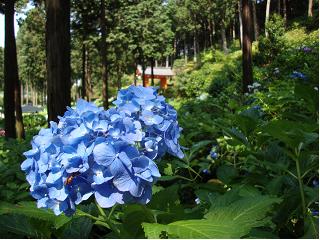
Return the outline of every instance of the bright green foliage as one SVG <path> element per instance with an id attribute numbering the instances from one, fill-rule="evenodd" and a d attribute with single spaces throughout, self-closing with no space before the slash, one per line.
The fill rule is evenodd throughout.
<path id="1" fill-rule="evenodd" d="M 280 202 L 280 199 L 263 196 L 256 196 L 254 197 L 248 197 L 235 201 L 230 204 L 226 204 L 226 202 L 220 201 L 217 199 L 211 200 L 219 202 L 211 207 L 209 211 L 205 216 L 205 219 L 199 220 L 190 220 L 173 222 L 167 225 L 144 223 L 143 225 L 147 238 L 158 238 L 164 233 L 171 237 L 178 238 L 240 238 L 248 234 L 253 227 L 257 227 L 265 225 L 269 220 L 265 219 L 266 214 L 274 203 Z"/>
<path id="2" fill-rule="evenodd" d="M 218 42 L 223 21 L 227 30 L 237 17 L 236 1 L 173 0 L 164 5 L 155 0 L 141 1 L 108 1 L 106 7 L 108 58 L 111 93 L 115 93 L 117 80 L 125 73 L 132 75 L 134 62 L 149 65 L 150 58 L 159 58 L 171 53 L 175 41 L 177 49 L 174 70 L 176 75 L 172 80 L 173 85 L 163 92 L 178 112 L 179 123 L 183 128 L 181 140 L 185 155 L 183 159 L 166 157 L 157 163 L 162 176 L 153 187 L 153 199 L 146 205 L 130 204 L 116 206 L 112 209 L 100 210 L 89 200 L 80 206 L 73 218 L 56 217 L 49 211 L 38 209 L 32 201 L 25 178 L 19 167 L 23 159 L 21 153 L 27 150 L 32 137 L 46 121 L 42 115 L 26 115 L 24 120 L 27 126 L 27 141 L 6 141 L 0 136 L 0 235 L 15 238 L 214 238 L 318 238 L 318 216 L 319 189 L 318 185 L 319 151 L 318 99 L 319 95 L 318 30 L 313 30 L 302 21 L 299 25 L 288 21 L 286 30 L 283 21 L 279 16 L 272 16 L 268 24 L 268 38 L 262 37 L 253 46 L 254 81 L 261 86 L 246 95 L 241 95 L 241 52 L 235 43 L 228 54 L 213 48 Z M 101 82 L 99 47 L 99 36 L 96 31 L 84 31 L 80 14 L 91 14 L 84 9 L 74 8 L 75 23 L 80 23 L 80 30 L 75 28 L 72 34 L 73 80 L 80 79 L 82 75 L 82 39 L 78 31 L 85 35 L 88 46 L 92 81 L 95 97 L 99 97 Z M 192 56 L 194 34 L 199 37 L 209 21 L 216 24 L 213 39 L 214 44 L 199 54 L 198 63 L 187 62 L 182 53 L 186 43 L 188 57 Z M 92 29 L 97 30 L 99 24 L 97 20 L 99 1 L 89 2 L 76 1 L 79 7 L 89 7 L 96 4 L 94 13 L 85 24 L 92 24 Z M 292 79 L 293 70 L 305 74 L 306 79 Z M 21 31 L 28 26 L 36 27 L 26 21 L 21 27 Z M 288 1 L 292 4 L 305 4 L 300 1 Z M 32 36 L 25 32 L 25 37 L 33 41 Z M 133 78 L 127 78 L 126 83 L 130 84 Z M 31 11 L 35 21 L 38 15 Z M 311 51 L 302 51 L 306 45 Z M 22 71 L 29 69 L 21 64 Z M 102 103 L 101 99 L 97 99 L 96 103 Z M 26 47 L 22 50 L 27 53 Z"/>
<path id="3" fill-rule="evenodd" d="M 28 12 L 27 17 L 23 21 L 18 34 L 17 39 L 19 74 L 23 84 L 29 84 L 30 89 L 32 87 L 36 90 L 40 92 L 44 90 L 46 85 L 45 79 L 46 77 L 46 64 L 45 41 L 45 14 L 44 9 L 40 7 L 37 7 L 32 9 Z"/>

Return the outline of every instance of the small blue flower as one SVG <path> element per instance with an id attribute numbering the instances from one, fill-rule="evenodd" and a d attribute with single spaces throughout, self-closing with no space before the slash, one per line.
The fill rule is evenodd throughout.
<path id="1" fill-rule="evenodd" d="M 198 206 L 201 202 L 199 198 L 196 198 L 195 201 L 195 202 Z"/>
<path id="2" fill-rule="evenodd" d="M 296 71 L 295 71 L 289 76 L 294 79 L 298 79 L 307 80 L 307 75 L 306 77 L 303 73 Z"/>
<path id="3" fill-rule="evenodd" d="M 212 151 L 211 150 L 210 155 L 212 159 L 217 159 L 218 158 L 218 154 L 216 152 Z"/>
<path id="4" fill-rule="evenodd" d="M 312 182 L 313 186 L 317 188 L 319 187 L 319 180 L 318 179 L 314 179 Z"/>
<path id="5" fill-rule="evenodd" d="M 317 210 L 312 210 L 311 212 L 313 216 L 319 216 L 319 211 Z"/>
<path id="6" fill-rule="evenodd" d="M 206 175 L 209 175 L 210 173 L 211 172 L 207 169 L 205 169 L 201 171 Z"/>
<path id="7" fill-rule="evenodd" d="M 251 108 L 258 111 L 261 110 L 261 106 L 257 105 L 256 105 Z"/>

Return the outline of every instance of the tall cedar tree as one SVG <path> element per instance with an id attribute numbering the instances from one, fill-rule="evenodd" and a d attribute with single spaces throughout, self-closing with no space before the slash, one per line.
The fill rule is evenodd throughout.
<path id="1" fill-rule="evenodd" d="M 9 0 L 5 0 L 5 43 L 4 66 L 4 101 L 5 123 L 6 138 L 15 138 L 16 136 L 19 138 L 24 138 L 25 135 L 24 130 L 22 114 L 21 105 L 20 84 L 18 74 L 17 58 L 16 49 L 16 44 L 14 32 L 14 9 L 15 1 Z"/>
<path id="2" fill-rule="evenodd" d="M 102 64 L 102 88 L 103 104 L 104 108 L 108 109 L 109 105 L 108 98 L 108 75 L 107 62 L 107 58 L 106 53 L 107 55 L 107 50 L 106 37 L 107 39 L 106 32 L 106 28 L 105 9 L 105 0 L 101 0 L 101 14 L 100 18 L 101 38 L 101 42 L 100 49 Z"/>
<path id="3" fill-rule="evenodd" d="M 249 92 L 248 91 L 248 85 L 250 85 L 253 83 L 252 62 L 252 42 L 251 38 L 252 34 L 252 20 L 250 8 L 249 0 L 242 0 L 242 10 L 243 32 L 243 46 L 242 50 L 243 72 L 243 93 Z"/>
<path id="4" fill-rule="evenodd" d="M 313 15 L 313 0 L 309 0 L 308 7 L 308 17 L 312 17 Z"/>
<path id="5" fill-rule="evenodd" d="M 47 60 L 46 64 L 47 68 L 47 79 L 48 83 L 47 88 L 47 93 L 48 99 L 47 103 L 48 115 L 48 121 L 57 121 L 59 115 L 63 115 L 66 109 L 66 106 L 70 106 L 71 100 L 70 86 L 71 88 L 70 69 L 70 2 L 63 0 L 46 0 L 46 52 Z"/>
<path id="6" fill-rule="evenodd" d="M 269 21 L 270 9 L 271 0 L 267 0 L 266 4 L 266 8 L 265 23 L 265 34 L 267 38 L 268 34 L 266 26 L 268 21 Z"/>

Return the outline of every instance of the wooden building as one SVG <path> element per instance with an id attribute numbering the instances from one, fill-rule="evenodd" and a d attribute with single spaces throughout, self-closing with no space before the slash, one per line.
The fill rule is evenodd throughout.
<path id="1" fill-rule="evenodd" d="M 174 76 L 174 74 L 173 70 L 169 67 L 154 67 L 153 70 L 154 79 L 156 79 L 160 80 L 160 88 L 163 89 L 167 89 L 168 85 L 168 81 Z M 145 71 L 145 76 L 143 80 L 145 86 L 150 86 L 151 82 L 151 77 L 152 79 L 151 72 L 151 67 L 147 67 Z M 136 75 L 142 77 L 142 68 L 139 64 L 136 71 Z"/>

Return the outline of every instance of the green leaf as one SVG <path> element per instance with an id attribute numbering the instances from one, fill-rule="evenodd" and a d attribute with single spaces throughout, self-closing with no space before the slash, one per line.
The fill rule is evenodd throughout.
<path id="1" fill-rule="evenodd" d="M 273 137 L 280 140 L 285 143 L 290 147 L 294 149 L 298 147 L 300 143 L 303 143 L 303 147 L 304 147 L 318 140 L 318 134 L 314 132 L 317 130 L 317 126 L 315 125 L 304 124 L 302 123 L 285 120 L 276 120 L 269 123 L 263 127 L 263 131 L 269 134 Z"/>
<path id="2" fill-rule="evenodd" d="M 234 141 L 235 139 L 235 144 L 230 143 L 230 144 L 235 145 L 243 144 L 247 146 L 248 144 L 249 146 L 249 143 L 246 137 L 242 132 L 235 128 L 230 128 L 232 129 L 226 129 L 224 130 L 228 136 L 232 138 Z"/>
<path id="3" fill-rule="evenodd" d="M 217 171 L 217 175 L 218 179 L 227 184 L 230 184 L 231 181 L 238 176 L 238 172 L 237 169 L 231 166 L 223 165 L 224 166 L 220 166 Z"/>
<path id="4" fill-rule="evenodd" d="M 318 111 L 318 92 L 314 90 L 315 89 L 311 86 L 306 84 L 298 83 L 295 86 L 294 92 L 296 97 L 298 100 L 302 99 L 304 100 L 306 104 L 305 105 L 308 110 L 313 113 Z"/>
<path id="5" fill-rule="evenodd" d="M 12 215 L 1 215 L 0 218 L 0 233 L 5 230 L 5 231 L 24 236 L 24 237 L 45 238 L 50 238 L 51 232 L 49 227 L 47 223 L 46 222 L 42 222 L 36 219 L 33 219 L 27 216 L 15 215 L 16 214 Z"/>
<path id="6" fill-rule="evenodd" d="M 58 216 L 54 215 L 55 214 L 51 211 L 44 209 L 37 208 L 35 202 L 21 202 L 17 204 L 12 204 L 5 202 L 0 202 L 0 215 L 6 214 L 10 214 L 23 215 L 28 217 L 45 221 L 50 222 L 51 222 L 57 230 L 59 228 L 71 220 L 72 219 L 62 215 Z"/>
<path id="7" fill-rule="evenodd" d="M 123 222 L 122 226 L 122 230 L 120 233 L 122 238 L 142 238 L 144 237 L 143 230 L 141 226 L 142 221 L 143 222 L 147 222 L 151 223 L 155 222 L 155 220 L 153 214 L 149 209 L 142 205 L 138 205 L 134 204 L 136 205 L 129 205 L 125 206 L 124 211 L 123 209 L 124 214 L 122 217 Z"/>
<path id="8" fill-rule="evenodd" d="M 251 108 L 251 109 L 246 110 L 235 116 L 235 121 L 236 123 L 245 135 L 248 136 L 254 131 L 259 121 L 259 111 L 255 109 Z"/>
<path id="9" fill-rule="evenodd" d="M 57 234 L 57 237 L 62 238 L 76 238 L 81 239 L 88 238 L 92 228 L 93 224 L 92 225 L 92 220 L 86 217 L 78 217 L 76 218 L 71 218 L 73 219 L 66 224 L 65 224 Z"/>
<path id="10" fill-rule="evenodd" d="M 269 211 L 274 203 L 279 203 L 280 199 L 267 196 L 258 196 L 254 197 L 243 198 L 228 205 L 223 205 L 222 201 L 218 204 L 211 207 L 210 211 L 205 215 L 205 219 L 197 220 L 186 220 L 174 222 L 167 225 L 159 224 L 143 223 L 143 227 L 146 235 L 149 238 L 159 238 L 161 234 L 166 232 L 169 237 L 186 238 L 240 238 L 248 234 L 252 228 L 256 227 L 263 226 L 269 223 L 270 219 L 265 217 L 268 211 Z"/>

